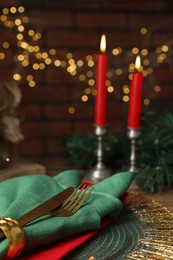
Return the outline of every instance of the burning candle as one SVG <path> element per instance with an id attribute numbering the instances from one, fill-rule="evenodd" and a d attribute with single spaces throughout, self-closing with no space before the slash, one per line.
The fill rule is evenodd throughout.
<path id="1" fill-rule="evenodd" d="M 107 61 L 107 56 L 105 55 L 106 47 L 106 38 L 104 34 L 103 34 L 101 38 L 100 47 L 100 53 L 97 58 L 96 77 L 96 90 L 95 109 L 95 114 L 94 121 L 95 125 L 100 126 L 104 126 L 106 125 L 106 121 L 107 103 L 107 96 L 106 81 Z"/>
<path id="2" fill-rule="evenodd" d="M 137 71 L 133 74 L 132 79 L 130 91 L 129 109 L 128 112 L 128 128 L 138 129 L 140 128 L 141 114 L 142 96 L 142 91 L 143 73 L 141 72 L 139 72 L 140 66 L 140 58 L 141 57 L 137 56 L 135 64 L 135 67 Z"/>

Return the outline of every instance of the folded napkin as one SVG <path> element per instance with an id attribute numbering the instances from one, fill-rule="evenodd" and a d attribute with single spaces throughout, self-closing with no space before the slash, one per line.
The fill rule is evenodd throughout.
<path id="1" fill-rule="evenodd" d="M 28 252 L 39 246 L 46 245 L 84 231 L 97 229 L 100 226 L 101 220 L 104 216 L 110 215 L 114 217 L 120 212 L 122 205 L 120 198 L 128 188 L 134 178 L 134 174 L 130 172 L 123 172 L 121 173 L 117 173 L 93 186 L 94 189 L 81 209 L 79 210 L 73 215 L 69 217 L 43 216 L 24 227 L 26 242 L 23 252 Z M 82 182 L 83 176 L 78 170 L 69 170 L 59 174 L 53 178 L 46 175 L 35 175 L 18 177 L 4 181 L 0 183 L 0 216 L 10 217 L 14 219 L 18 219 L 22 215 L 56 194 L 61 191 L 70 186 L 77 187 Z M 0 259 L 4 259 L 8 248 L 8 241 L 5 239 L 0 242 Z"/>

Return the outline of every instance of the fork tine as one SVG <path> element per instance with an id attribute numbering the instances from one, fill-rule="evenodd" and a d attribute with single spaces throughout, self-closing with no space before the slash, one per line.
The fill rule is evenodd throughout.
<path id="1" fill-rule="evenodd" d="M 64 202 L 61 207 L 61 208 L 65 206 L 66 205 L 68 204 L 66 203 L 70 203 L 72 198 L 73 196 L 73 198 L 77 196 L 77 191 L 80 189 L 81 185 L 79 185 L 74 191 Z"/>
<path id="2" fill-rule="evenodd" d="M 82 196 L 83 193 L 84 195 L 86 191 L 85 187 L 86 189 L 86 185 L 83 185 L 81 189 L 79 188 L 81 187 L 80 185 L 78 190 L 76 190 L 76 192 L 69 202 L 69 203 L 66 204 L 64 208 L 67 209 L 71 210 L 70 209 L 72 208 L 78 203 Z"/>
<path id="3" fill-rule="evenodd" d="M 87 187 L 85 190 L 86 185 L 83 185 L 85 186 L 81 186 L 83 187 L 78 191 L 76 195 L 78 195 L 74 197 L 76 198 L 72 198 L 71 203 L 68 203 L 65 208 L 69 210 L 73 209 L 78 203 L 82 198 L 86 192 L 87 191 Z"/>
<path id="4" fill-rule="evenodd" d="M 61 206 L 58 210 L 51 211 L 52 216 L 53 215 L 62 216 L 70 216 L 74 214 L 82 205 L 88 197 L 92 191 L 94 187 L 95 186 L 91 187 L 90 186 L 86 188 L 84 188 L 88 185 L 83 185 L 81 189 L 79 188 L 82 186 L 80 186 L 76 189 L 77 193 L 76 193 L 75 191 L 73 195 L 68 198 L 64 204 L 65 204 L 65 206 Z M 74 198 L 75 196 L 75 200 Z M 76 195 L 77 194 L 77 197 Z"/>
<path id="5" fill-rule="evenodd" d="M 86 191 L 83 195 L 83 197 L 77 205 L 75 203 L 75 206 L 70 210 L 74 213 L 81 207 L 88 197 L 92 191 L 94 187 L 92 187 L 87 189 L 86 190 Z"/>

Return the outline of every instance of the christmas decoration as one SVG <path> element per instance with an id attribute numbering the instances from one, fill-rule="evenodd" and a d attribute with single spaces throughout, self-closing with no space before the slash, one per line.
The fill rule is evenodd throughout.
<path id="1" fill-rule="evenodd" d="M 76 99 L 80 100 L 84 103 L 88 102 L 91 96 L 95 96 L 95 80 L 96 54 L 87 54 L 81 58 L 77 58 L 74 53 L 67 51 L 63 57 L 58 51 L 58 49 L 52 47 L 44 48 L 41 44 L 42 35 L 41 30 L 41 26 L 38 30 L 29 16 L 29 14 L 23 5 L 17 4 L 2 8 L 0 16 L 0 24 L 4 30 L 3 41 L 0 42 L 0 46 L 2 50 L 0 53 L 0 63 L 8 58 L 8 53 L 12 50 L 13 54 L 14 66 L 9 81 L 13 80 L 19 84 L 24 83 L 32 88 L 38 86 L 37 78 L 33 75 L 35 71 L 43 71 L 50 66 L 54 66 L 58 69 L 64 69 L 76 82 L 75 87 L 77 90 L 78 94 L 67 108 L 68 113 L 72 116 L 76 113 L 76 107 L 75 103 Z M 158 29 L 163 27 L 163 23 L 156 26 L 148 28 L 144 26 L 139 29 L 139 38 L 142 38 L 143 44 L 141 48 L 135 46 L 131 48 L 123 48 L 120 46 L 116 46 L 116 40 L 115 42 L 115 46 L 110 49 L 107 54 L 111 65 L 107 73 L 106 87 L 108 92 L 115 96 L 116 99 L 121 99 L 123 103 L 128 103 L 129 99 L 129 86 L 125 79 L 119 87 L 118 96 L 117 93 L 117 79 L 128 72 L 129 72 L 129 79 L 132 79 L 132 76 L 135 70 L 134 57 L 140 54 L 142 63 L 141 66 L 146 84 L 151 85 L 151 95 L 154 96 L 161 91 L 162 87 L 155 80 L 153 76 L 153 69 L 166 62 L 170 67 L 172 63 L 171 55 L 172 49 L 172 40 L 161 42 L 154 48 L 150 47 L 153 33 Z M 146 96 L 143 100 L 143 104 L 147 107 L 150 103 L 150 97 Z M 16 41 L 13 47 L 10 37 Z M 114 62 L 115 58 L 119 66 L 116 68 Z M 164 23 L 164 26 L 166 26 L 170 21 Z"/>
<path id="2" fill-rule="evenodd" d="M 51 48 L 46 50 L 41 46 L 40 41 L 42 34 L 34 26 L 26 12 L 25 7 L 20 5 L 14 6 L 3 7 L 1 11 L 0 20 L 1 27 L 5 30 L 3 41 L 0 42 L 0 46 L 2 50 L 0 53 L 0 62 L 8 58 L 7 53 L 12 49 L 13 51 L 14 69 L 11 73 L 9 80 L 19 84 L 23 81 L 27 83 L 29 87 L 35 87 L 37 84 L 34 74 L 35 71 L 44 70 L 50 65 L 59 68 L 64 68 L 69 75 L 76 79 L 76 86 L 80 88 L 79 95 L 72 100 L 67 109 L 68 113 L 72 116 L 76 111 L 75 102 L 78 98 L 84 103 L 88 101 L 91 95 L 95 96 L 95 69 L 96 55 L 87 53 L 85 57 L 76 58 L 74 54 L 68 51 L 64 57 L 59 56 L 58 50 Z M 157 120 L 154 118 L 147 117 L 147 120 L 143 120 L 141 137 L 137 145 L 137 166 L 141 173 L 137 176 L 136 181 L 141 188 L 150 191 L 162 191 L 165 187 L 169 187 L 173 186 L 172 162 L 173 148 L 173 118 L 171 114 L 166 115 Z M 108 78 L 106 82 L 107 91 L 115 96 L 116 99 L 121 99 L 126 105 L 129 101 L 129 86 L 124 82 L 119 88 L 118 95 L 115 89 L 117 78 L 128 71 L 131 80 L 136 65 L 132 62 L 134 59 L 134 55 L 140 55 L 142 59 L 141 67 L 145 78 L 146 85 L 151 86 L 152 96 L 161 91 L 162 87 L 153 79 L 153 69 L 166 62 L 170 67 L 172 63 L 172 40 L 162 42 L 158 42 L 158 46 L 150 47 L 153 32 L 158 29 L 163 27 L 163 21 L 153 28 L 142 27 L 139 32 L 139 37 L 143 37 L 143 45 L 141 49 L 137 47 L 126 49 L 119 46 L 113 47 L 108 53 L 110 60 L 119 62 L 119 67 L 114 68 L 113 61 L 107 74 Z M 66 143 L 66 149 L 68 157 L 76 166 L 85 168 L 93 166 L 96 160 L 96 155 L 97 141 L 94 135 L 78 136 L 69 137 Z M 130 149 L 129 142 L 125 132 L 118 135 L 114 135 L 108 134 L 104 140 L 104 164 L 113 169 L 124 168 L 128 169 Z M 146 107 L 150 104 L 150 97 L 145 97 L 143 102 Z M 14 120 L 13 127 L 19 131 L 19 126 L 18 121 Z M 2 123 L 11 127 L 8 118 Z M 14 46 L 11 45 L 11 34 L 15 40 Z M 17 130 L 17 137 L 22 139 L 24 137 Z M 14 138 L 11 133 L 4 133 L 4 135 Z M 164 22 L 164 26 L 168 23 Z"/>
<path id="3" fill-rule="evenodd" d="M 87 169 L 89 169 L 95 165 L 97 158 L 97 136 L 93 133 L 94 134 L 82 135 L 76 135 L 70 136 L 65 140 L 66 158 L 77 167 Z M 122 136 L 108 134 L 104 137 L 103 142 L 103 155 L 104 153 L 103 161 L 105 165 L 112 169 L 118 169 L 122 167 L 124 159 L 123 148 L 123 143 L 121 137 Z"/>
<path id="4" fill-rule="evenodd" d="M 167 113 L 161 116 L 157 116 L 153 111 L 146 111 L 142 118 L 142 134 L 137 143 L 136 147 L 137 151 L 136 156 L 136 166 L 138 170 L 138 173 L 136 177 L 136 182 L 140 188 L 149 192 L 163 192 L 167 188 L 173 187 L 173 114 Z M 81 168 L 88 169 L 94 165 L 96 158 L 95 152 L 97 147 L 97 141 L 95 135 L 79 136 L 69 136 L 65 142 L 67 158 L 76 166 Z M 121 133 L 120 135 L 113 135 L 109 134 L 105 137 L 103 147 L 104 163 L 116 173 L 118 169 L 129 169 L 130 144 L 125 133 Z"/>
<path id="5" fill-rule="evenodd" d="M 143 129 L 143 133 L 141 138 L 141 142 L 138 147 L 139 150 L 137 154 L 138 165 L 140 169 L 140 173 L 136 179 L 136 183 L 143 189 L 147 191 L 154 192 L 162 192 L 166 188 L 173 187 L 173 163 L 172 159 L 173 153 L 173 115 L 169 113 L 164 114 L 166 115 L 161 116 L 154 120 L 155 114 L 150 113 L 145 121 Z"/>
<path id="6" fill-rule="evenodd" d="M 6 82 L 2 83 L 1 81 L 0 86 L 0 169 L 1 169 L 10 165 L 13 161 L 14 157 L 15 145 L 22 141 L 24 138 L 20 128 L 20 121 L 16 110 L 18 106 L 21 101 L 22 96 L 20 88 L 19 88 L 15 82 Z"/>

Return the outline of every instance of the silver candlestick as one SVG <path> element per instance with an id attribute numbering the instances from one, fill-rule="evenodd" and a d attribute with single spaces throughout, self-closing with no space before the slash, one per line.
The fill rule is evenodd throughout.
<path id="1" fill-rule="evenodd" d="M 103 138 L 106 134 L 107 133 L 107 129 L 104 127 L 100 126 L 96 126 L 95 129 L 95 133 L 97 137 L 98 142 L 97 153 L 97 162 L 94 168 L 93 168 L 89 171 L 86 173 L 85 178 L 86 179 L 94 184 L 95 183 L 97 183 L 102 180 L 106 178 L 111 176 L 112 174 L 111 170 L 106 167 L 103 162 Z"/>
<path id="2" fill-rule="evenodd" d="M 128 137 L 131 141 L 131 147 L 130 162 L 130 166 L 129 170 L 132 172 L 135 172 L 136 170 L 136 165 L 135 167 L 136 161 L 136 141 L 139 137 L 141 134 L 140 129 L 136 129 L 130 128 L 128 130 L 127 136 L 128 134 Z"/>

